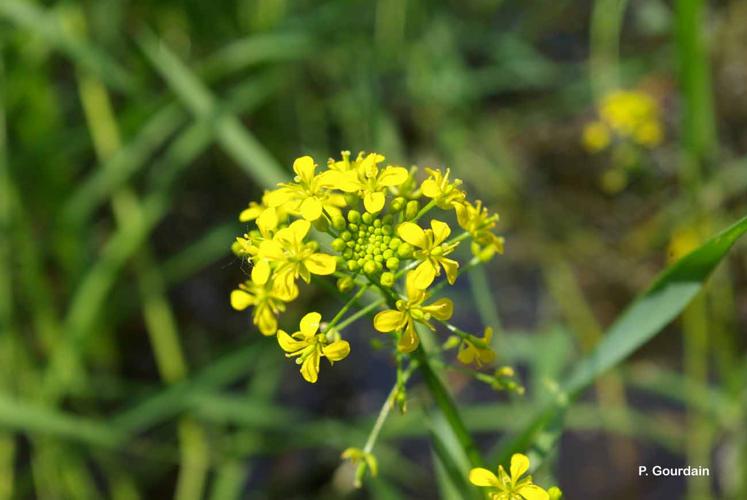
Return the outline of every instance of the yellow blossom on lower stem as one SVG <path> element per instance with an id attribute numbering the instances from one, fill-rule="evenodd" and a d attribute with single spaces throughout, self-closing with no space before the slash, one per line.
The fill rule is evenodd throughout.
<path id="1" fill-rule="evenodd" d="M 439 276 L 443 267 L 449 284 L 453 284 L 456 279 L 459 265 L 457 261 L 446 257 L 457 247 L 458 243 L 444 243 L 452 231 L 446 223 L 433 219 L 431 223 L 431 228 L 424 230 L 414 222 L 402 222 L 397 229 L 397 233 L 402 240 L 415 247 L 414 258 L 420 262 L 412 273 L 414 285 L 422 291 L 432 284 L 436 276 Z"/>
<path id="2" fill-rule="evenodd" d="M 469 481 L 476 486 L 491 488 L 489 495 L 492 500 L 515 500 L 519 499 L 530 500 L 549 500 L 550 496 L 546 490 L 533 483 L 531 475 L 521 478 L 528 470 L 531 463 L 526 455 L 516 453 L 511 458 L 510 472 L 506 473 L 502 465 L 498 468 L 498 476 L 486 468 L 472 468 L 469 474 Z"/>
<path id="3" fill-rule="evenodd" d="M 419 339 L 415 327 L 416 323 L 420 323 L 434 330 L 429 321 L 434 318 L 444 321 L 450 319 L 453 313 L 453 303 L 450 299 L 444 298 L 438 299 L 430 304 L 423 305 L 429 295 L 414 284 L 414 272 L 409 272 L 406 279 L 406 286 L 407 300 L 399 299 L 396 303 L 396 310 L 387 310 L 377 313 L 373 320 L 374 328 L 382 333 L 401 332 L 400 338 L 397 347 L 400 352 L 412 352 L 419 346 Z"/>
<path id="4" fill-rule="evenodd" d="M 291 296 L 282 297 L 275 293 L 270 285 L 257 285 L 250 280 L 238 286 L 240 287 L 232 291 L 230 298 L 232 307 L 240 311 L 252 306 L 254 307 L 253 316 L 253 322 L 259 329 L 262 334 L 267 335 L 273 335 L 277 329 L 277 315 L 285 310 L 285 303 L 295 299 L 295 295 Z"/>
<path id="5" fill-rule="evenodd" d="M 280 346 L 286 353 L 286 357 L 297 357 L 296 363 L 301 365 L 300 373 L 307 382 L 313 383 L 317 382 L 320 365 L 320 358 L 325 357 L 332 363 L 344 359 L 350 352 L 349 342 L 339 339 L 339 334 L 330 336 L 324 333 L 318 333 L 321 319 L 321 315 L 315 311 L 307 314 L 301 319 L 299 330 L 291 335 L 282 330 L 277 330 L 277 339 Z"/>
<path id="6" fill-rule="evenodd" d="M 490 348 L 490 344 L 493 335 L 493 331 L 491 327 L 486 327 L 482 338 L 480 338 L 480 344 L 467 339 L 463 339 L 460 345 L 457 357 L 459 361 L 466 365 L 474 363 L 478 368 L 491 363 L 495 360 L 495 352 Z"/>

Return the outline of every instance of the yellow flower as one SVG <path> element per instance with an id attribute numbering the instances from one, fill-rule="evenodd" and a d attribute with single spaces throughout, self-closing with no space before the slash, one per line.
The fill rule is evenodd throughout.
<path id="1" fill-rule="evenodd" d="M 446 169 L 445 173 L 435 169 L 425 168 L 425 171 L 429 174 L 429 178 L 424 181 L 421 186 L 421 190 L 424 195 L 435 200 L 438 207 L 447 210 L 453 208 L 465 199 L 465 193 L 458 188 L 462 183 L 461 179 L 456 179 L 452 182 L 449 181 L 450 169 Z"/>
<path id="2" fill-rule="evenodd" d="M 309 221 L 314 221 L 321 217 L 323 210 L 330 214 L 339 214 L 339 208 L 345 206 L 344 199 L 341 195 L 329 190 L 333 187 L 328 171 L 315 176 L 316 165 L 310 156 L 304 156 L 295 160 L 293 169 L 296 174 L 295 182 L 280 184 L 278 189 L 267 193 L 265 198 L 269 207 L 281 207 L 287 211 L 300 213 L 303 218 Z"/>
<path id="3" fill-rule="evenodd" d="M 413 255 L 420 263 L 413 272 L 413 279 L 416 287 L 420 289 L 426 289 L 441 272 L 441 267 L 445 271 L 449 284 L 453 284 L 456 279 L 459 262 L 445 257 L 453 252 L 459 242 L 449 244 L 444 242 L 451 232 L 450 228 L 446 223 L 433 219 L 431 223 L 431 229 L 424 230 L 416 224 L 411 222 L 404 222 L 398 226 L 397 233 L 402 240 L 417 248 Z"/>
<path id="4" fill-rule="evenodd" d="M 317 382 L 321 357 L 326 357 L 332 364 L 345 358 L 350 353 L 350 346 L 348 342 L 337 338 L 329 338 L 323 333 L 318 333 L 321 319 L 321 315 L 315 311 L 305 315 L 300 322 L 300 330 L 289 336 L 284 330 L 277 330 L 277 339 L 280 346 L 286 353 L 286 357 L 297 357 L 296 363 L 301 365 L 300 373 L 307 382 L 313 383 Z"/>
<path id="5" fill-rule="evenodd" d="M 264 235 L 276 229 L 280 222 L 286 218 L 286 212 L 279 207 L 270 207 L 268 200 L 268 196 L 270 192 L 266 191 L 263 196 L 262 203 L 250 202 L 249 207 L 242 211 L 239 216 L 239 220 L 242 222 L 256 221 L 257 226 Z"/>
<path id="6" fill-rule="evenodd" d="M 482 202 L 478 200 L 474 205 L 467 201 L 455 206 L 455 210 L 457 215 L 457 221 L 462 228 L 469 232 L 472 238 L 472 251 L 474 255 L 480 256 L 481 260 L 486 261 L 493 257 L 495 252 L 503 254 L 504 248 L 504 239 L 491 232 L 491 229 L 495 227 L 498 218 L 497 214 L 491 216 L 487 209 L 482 206 Z"/>
<path id="7" fill-rule="evenodd" d="M 274 334 L 277 329 L 277 315 L 285 310 L 285 306 L 284 302 L 294 300 L 295 296 L 286 297 L 282 298 L 271 289 L 270 287 L 256 284 L 251 281 L 247 281 L 246 283 L 239 285 L 239 289 L 233 290 L 230 297 L 231 304 L 234 309 L 240 311 L 246 309 L 247 307 L 254 306 L 253 317 L 253 323 L 258 326 L 261 333 L 268 336 Z"/>
<path id="8" fill-rule="evenodd" d="M 377 164 L 384 160 L 384 156 L 375 153 L 371 153 L 361 160 L 358 160 L 351 170 L 330 170 L 325 173 L 334 187 L 349 193 L 359 193 L 363 200 L 366 210 L 373 214 L 383 210 L 386 198 L 385 193 L 388 188 L 402 185 L 408 178 L 408 172 L 404 167 L 387 166 L 380 170 Z"/>
<path id="9" fill-rule="evenodd" d="M 660 113 L 659 105 L 651 95 L 641 91 L 629 91 L 617 90 L 605 96 L 600 105 L 599 112 L 600 116 L 605 123 L 621 137 L 630 138 L 638 144 L 648 147 L 652 147 L 660 143 L 662 136 Z"/>
<path id="10" fill-rule="evenodd" d="M 298 294 L 295 279 L 299 277 L 309 284 L 311 274 L 320 275 L 330 275 L 336 270 L 336 258 L 330 255 L 316 252 L 318 245 L 315 241 L 305 243 L 304 240 L 310 229 L 310 222 L 301 219 L 295 221 L 285 228 L 279 229 L 271 240 L 265 240 L 260 243 L 251 276 L 253 282 L 259 285 L 265 284 L 273 276 L 274 289 L 284 298 Z"/>
<path id="11" fill-rule="evenodd" d="M 595 153 L 603 150 L 609 146 L 611 142 L 611 136 L 609 128 L 602 121 L 595 121 L 587 124 L 584 128 L 582 138 L 582 143 L 589 153 Z"/>
<path id="12" fill-rule="evenodd" d="M 427 306 L 423 304 L 428 296 L 425 291 L 415 286 L 413 272 L 409 272 L 406 278 L 406 286 L 407 300 L 399 299 L 396 303 L 396 310 L 387 310 L 377 313 L 373 320 L 374 328 L 383 333 L 398 331 L 402 333 L 397 346 L 400 352 L 411 352 L 417 348 L 419 342 L 414 323 L 420 323 L 434 331 L 434 327 L 428 322 L 433 318 L 445 321 L 451 318 L 453 311 L 453 303 L 450 299 L 444 298 L 438 299 Z"/>
<path id="13" fill-rule="evenodd" d="M 490 344 L 493 334 L 492 328 L 486 326 L 483 337 L 480 339 L 480 345 L 466 339 L 463 339 L 456 358 L 462 363 L 466 365 L 473 363 L 479 368 L 486 364 L 492 363 L 495 359 L 495 352 L 491 349 Z"/>
<path id="14" fill-rule="evenodd" d="M 533 483 L 531 475 L 521 479 L 522 475 L 528 471 L 530 463 L 527 456 L 519 453 L 512 455 L 509 475 L 502 466 L 498 468 L 498 476 L 484 468 L 473 468 L 469 474 L 469 480 L 473 485 L 491 488 L 490 496 L 491 500 L 515 500 L 519 499 L 530 500 L 549 500 L 550 496 L 547 491 Z"/>

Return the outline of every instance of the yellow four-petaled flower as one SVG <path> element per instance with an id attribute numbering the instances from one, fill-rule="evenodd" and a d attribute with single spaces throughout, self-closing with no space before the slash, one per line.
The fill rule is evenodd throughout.
<path id="1" fill-rule="evenodd" d="M 299 330 L 291 335 L 282 330 L 277 330 L 277 339 L 280 346 L 286 353 L 286 357 L 297 357 L 296 362 L 301 365 L 300 372 L 304 379 L 311 383 L 315 383 L 318 378 L 321 357 L 326 357 L 332 364 L 347 357 L 350 351 L 350 346 L 347 341 L 339 339 L 339 336 L 322 333 L 318 333 L 321 319 L 321 315 L 315 311 L 305 315 L 300 322 Z"/>
<path id="2" fill-rule="evenodd" d="M 527 456 L 518 453 L 511 456 L 510 473 L 506 473 L 502 465 L 498 468 L 498 476 L 486 468 L 473 468 L 469 474 L 469 481 L 477 486 L 491 488 L 490 495 L 491 500 L 549 500 L 550 496 L 547 491 L 532 482 L 532 476 L 521 477 L 529 470 L 530 463 Z"/>

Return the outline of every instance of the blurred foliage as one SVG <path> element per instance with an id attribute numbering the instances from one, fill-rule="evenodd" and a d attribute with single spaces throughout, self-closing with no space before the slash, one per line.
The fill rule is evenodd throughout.
<path id="1" fill-rule="evenodd" d="M 701 274 L 686 291 L 696 297 L 677 321 L 644 331 L 636 321 L 614 339 L 640 340 L 623 348 L 603 336 L 605 329 L 667 263 L 669 249 L 682 256 L 747 212 L 746 1 L 656 0 L 573 2 L 378 0 L 329 1 L 241 0 L 215 2 L 0 0 L 0 498 L 430 498 L 449 495 L 447 464 L 431 459 L 428 435 L 445 436 L 443 417 L 433 413 L 420 383 L 411 390 L 408 414 L 389 417 L 376 450 L 380 475 L 353 493 L 354 470 L 339 461 L 341 450 L 362 444 L 390 386 L 388 360 L 362 347 L 310 392 L 278 357 L 277 346 L 229 308 L 228 293 L 245 266 L 228 254 L 232 236 L 242 231 L 236 216 L 263 188 L 287 175 L 292 159 L 305 153 L 323 159 L 343 149 L 384 151 L 392 162 L 451 167 L 471 192 L 501 214 L 508 252 L 484 271 L 473 271 L 456 292 L 465 324 L 477 317 L 493 328 L 499 363 L 515 365 L 528 390 L 525 397 L 496 394 L 459 373 L 444 374 L 468 427 L 488 459 L 506 453 L 559 395 L 595 383 L 584 395 L 532 429 L 532 463 L 544 463 L 534 476 L 562 486 L 568 498 L 747 498 L 746 280 L 744 247 L 736 247 L 700 293 Z M 663 143 L 641 154 L 586 153 L 580 140 L 604 96 L 617 89 L 636 89 L 656 99 L 663 119 Z M 711 478 L 637 478 L 637 465 L 711 466 Z M 717 240 L 697 250 L 693 269 L 703 271 L 723 256 Z M 308 302 L 333 311 L 340 304 L 321 289 L 300 299 L 296 317 Z M 646 340 L 646 346 L 612 372 L 593 367 L 600 351 L 611 369 Z M 653 322 L 674 317 L 659 307 L 638 314 Z M 583 384 L 562 386 L 566 373 L 585 373 Z M 446 437 L 432 448 L 453 446 Z"/>

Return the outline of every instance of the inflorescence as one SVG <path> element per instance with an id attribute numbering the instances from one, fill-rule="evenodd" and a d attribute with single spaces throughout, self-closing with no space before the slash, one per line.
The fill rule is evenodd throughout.
<path id="1" fill-rule="evenodd" d="M 468 239 L 473 256 L 469 266 L 484 262 L 503 251 L 503 239 L 493 233 L 499 215 L 490 213 L 481 203 L 468 200 L 459 180 L 450 178 L 450 172 L 426 168 L 424 180 L 419 169 L 385 164 L 383 155 L 361 153 L 353 160 L 348 152 L 343 152 L 340 160 L 328 160 L 327 168 L 320 171 L 312 158 L 306 155 L 294 161 L 294 180 L 265 193 L 260 202 L 252 202 L 240 215 L 241 222 L 253 222 L 252 228 L 234 242 L 233 251 L 251 264 L 251 276 L 231 293 L 231 305 L 238 310 L 252 308 L 252 321 L 263 335 L 277 335 L 278 343 L 288 357 L 295 357 L 304 380 L 317 382 L 321 357 L 332 363 L 344 359 L 350 351 L 350 343 L 343 339 L 343 327 L 358 317 L 343 321 L 343 316 L 364 292 L 372 288 L 382 296 L 372 323 L 377 332 L 394 334 L 398 355 L 412 353 L 419 345 L 418 324 L 434 332 L 439 322 L 454 336 L 444 343 L 445 348 L 458 347 L 460 361 L 480 367 L 493 361 L 489 329 L 482 335 L 472 335 L 450 324 L 454 306 L 451 299 L 434 297 L 446 283 L 453 286 L 465 264 L 456 257 L 459 245 Z M 334 318 L 325 323 L 318 312 L 310 312 L 303 317 L 296 332 L 289 334 L 277 326 L 287 304 L 299 296 L 299 281 L 310 283 L 312 276 L 335 276 L 337 289 L 346 294 L 357 288 L 357 294 Z M 489 379 L 496 388 L 506 381 L 505 369 Z M 454 227 L 461 229 L 460 234 L 452 234 Z"/>

